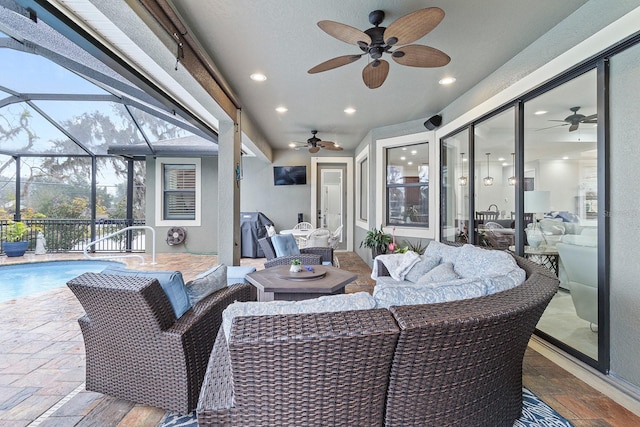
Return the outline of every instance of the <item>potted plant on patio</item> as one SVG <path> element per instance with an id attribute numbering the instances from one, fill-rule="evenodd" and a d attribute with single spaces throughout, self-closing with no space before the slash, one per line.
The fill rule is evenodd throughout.
<path id="1" fill-rule="evenodd" d="M 392 236 L 389 234 L 384 232 L 382 223 L 379 230 L 375 228 L 367 232 L 365 239 L 361 242 L 360 247 L 370 248 L 372 252 L 372 258 L 374 258 L 378 255 L 386 253 L 388 245 L 392 242 Z"/>
<path id="2" fill-rule="evenodd" d="M 24 240 L 30 228 L 21 222 L 10 221 L 6 228 L 6 239 L 2 244 L 2 249 L 8 257 L 16 257 L 23 256 L 28 247 L 28 241 Z"/>

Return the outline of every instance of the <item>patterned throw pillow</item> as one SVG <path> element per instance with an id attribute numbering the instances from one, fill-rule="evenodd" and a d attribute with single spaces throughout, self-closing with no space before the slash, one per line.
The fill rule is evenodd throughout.
<path id="1" fill-rule="evenodd" d="M 459 278 L 457 274 L 454 270 L 453 263 L 447 262 L 437 266 L 420 277 L 416 282 L 416 284 L 435 283 L 445 282 L 455 280 Z"/>
<path id="2" fill-rule="evenodd" d="M 430 242 L 425 251 L 423 255 L 434 256 L 438 256 L 441 258 L 441 262 L 451 262 L 455 264 L 458 257 L 462 248 L 463 247 L 448 245 L 434 240 Z M 466 246 L 473 246 L 471 245 L 463 245 Z"/>
<path id="3" fill-rule="evenodd" d="M 479 279 L 459 279 L 452 282 L 443 282 L 439 287 L 433 287 L 428 284 L 392 285 L 387 284 L 375 285 L 373 296 L 376 302 L 376 308 L 388 308 L 392 306 L 427 304 L 459 300 L 484 296 L 487 294 L 487 287 L 483 280 Z"/>
<path id="4" fill-rule="evenodd" d="M 227 266 L 223 264 L 214 267 L 202 273 L 192 280 L 187 282 L 185 285 L 187 294 L 192 307 L 201 300 L 211 294 L 227 286 Z"/>
<path id="5" fill-rule="evenodd" d="M 405 280 L 416 283 L 421 277 L 438 266 L 442 257 L 436 256 L 422 255 L 419 260 L 409 271 L 405 276 Z"/>

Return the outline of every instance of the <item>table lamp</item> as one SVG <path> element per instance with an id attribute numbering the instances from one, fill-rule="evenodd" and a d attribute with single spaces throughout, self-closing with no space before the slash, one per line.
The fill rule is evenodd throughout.
<path id="1" fill-rule="evenodd" d="M 544 236 L 541 231 L 537 226 L 537 214 L 547 212 L 551 210 L 550 201 L 550 191 L 524 191 L 524 209 L 525 213 L 534 213 L 533 229 L 527 229 L 526 232 L 529 246 L 536 248 L 544 241 Z"/>

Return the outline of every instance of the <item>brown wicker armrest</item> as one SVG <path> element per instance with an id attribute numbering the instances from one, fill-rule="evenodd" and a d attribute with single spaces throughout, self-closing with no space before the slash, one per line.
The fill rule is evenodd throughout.
<path id="1" fill-rule="evenodd" d="M 322 256 L 321 262 L 328 262 L 333 263 L 333 248 L 329 247 L 309 247 L 307 248 L 303 248 L 299 251 L 304 254 L 316 254 Z"/>
<path id="2" fill-rule="evenodd" d="M 197 409 L 199 425 L 273 426 L 278 425 L 325 425 L 351 427 L 355 425 L 381 426 L 391 361 L 399 329 L 386 309 L 326 313 L 240 317 L 234 319 L 228 351 L 221 331 L 214 347 Z"/>
<path id="3" fill-rule="evenodd" d="M 392 307 L 390 309 L 401 329 L 392 369 L 387 399 L 386 426 L 448 425 L 511 426 L 521 413 L 522 401 L 522 362 L 527 344 L 542 313 L 558 288 L 558 280 L 544 271 L 544 267 L 534 266 L 520 257 L 515 257 L 519 265 L 527 271 L 527 280 L 521 285 L 511 289 L 482 297 L 443 303 Z"/>

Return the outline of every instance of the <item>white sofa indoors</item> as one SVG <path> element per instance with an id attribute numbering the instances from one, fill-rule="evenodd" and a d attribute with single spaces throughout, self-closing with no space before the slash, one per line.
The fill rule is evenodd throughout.
<path id="1" fill-rule="evenodd" d="M 559 254 L 559 278 L 561 282 L 561 287 L 570 291 L 572 300 L 578 316 L 594 325 L 598 325 L 598 308 L 597 299 L 598 275 L 597 270 L 598 266 L 597 257 L 597 230 L 593 228 L 583 228 L 580 233 L 575 235 L 567 234 L 563 235 L 556 247 Z"/>

